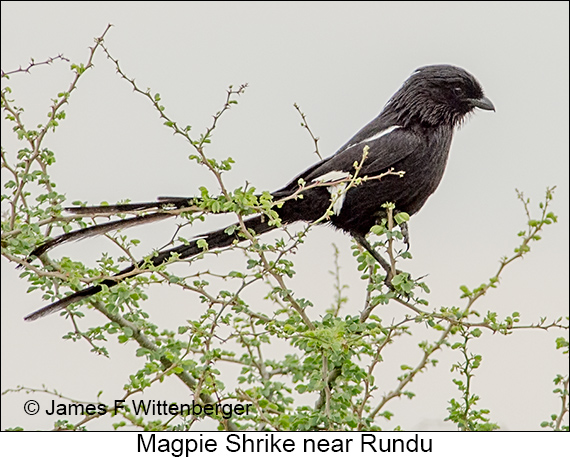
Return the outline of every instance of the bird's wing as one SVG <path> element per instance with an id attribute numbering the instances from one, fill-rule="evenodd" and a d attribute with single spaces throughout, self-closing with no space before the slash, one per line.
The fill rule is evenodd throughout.
<path id="1" fill-rule="evenodd" d="M 354 163 L 360 163 L 363 159 L 364 147 L 369 146 L 368 154 L 363 163 L 359 176 L 369 176 L 381 173 L 393 167 L 397 167 L 398 163 L 423 146 L 422 138 L 411 130 L 396 126 L 391 126 L 384 129 L 363 138 L 360 132 L 334 155 L 314 165 L 294 180 L 291 185 L 296 184 L 300 177 L 306 182 L 317 181 L 324 177 L 335 176 L 335 172 L 355 174 Z"/>

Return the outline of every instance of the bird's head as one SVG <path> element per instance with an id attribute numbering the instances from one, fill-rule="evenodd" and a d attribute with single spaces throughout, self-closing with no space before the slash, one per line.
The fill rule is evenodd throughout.
<path id="1" fill-rule="evenodd" d="M 487 110 L 495 110 L 494 106 L 490 100 L 485 97 L 481 86 L 474 76 L 461 68 L 449 65 L 432 65 L 419 68 L 413 73 L 388 103 L 386 110 L 397 116 L 399 122 L 413 123 L 418 121 L 422 124 L 433 125 L 445 124 L 455 126 L 461 123 L 465 116 L 476 108 Z"/>

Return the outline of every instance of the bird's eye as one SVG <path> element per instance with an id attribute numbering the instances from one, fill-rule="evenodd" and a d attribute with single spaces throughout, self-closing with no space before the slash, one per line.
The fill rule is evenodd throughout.
<path id="1" fill-rule="evenodd" d="M 454 90 L 455 94 L 460 95 L 464 94 L 463 93 L 463 89 L 460 87 L 458 86 L 454 88 Z"/>

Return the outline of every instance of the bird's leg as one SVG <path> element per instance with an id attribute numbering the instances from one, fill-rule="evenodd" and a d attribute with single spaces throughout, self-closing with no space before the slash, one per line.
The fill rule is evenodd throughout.
<path id="1" fill-rule="evenodd" d="M 360 235 L 353 235 L 357 242 L 369 252 L 373 257 L 382 267 L 386 272 L 386 276 L 385 283 L 390 289 L 394 289 L 391 283 L 393 276 L 391 265 L 370 245 L 364 236 Z"/>

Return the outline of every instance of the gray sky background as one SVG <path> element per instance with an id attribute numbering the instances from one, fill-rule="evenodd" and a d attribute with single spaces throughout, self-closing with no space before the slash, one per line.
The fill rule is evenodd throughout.
<path id="1" fill-rule="evenodd" d="M 227 87 L 248 82 L 249 88 L 219 125 L 209 152 L 215 158 L 233 157 L 237 164 L 225 180 L 230 189 L 249 182 L 260 190 L 275 190 L 316 161 L 311 141 L 292 104 L 299 103 L 317 137 L 322 155 L 330 155 L 381 110 L 388 99 L 418 66 L 446 62 L 466 68 L 478 78 L 498 112 L 477 112 L 455 136 L 446 173 L 440 187 L 410 224 L 413 259 L 403 266 L 416 276 L 427 274 L 432 306 L 459 305 L 460 284 L 475 287 L 495 274 L 500 257 L 511 254 L 525 225 L 525 215 L 514 189 L 523 190 L 537 208 L 547 186 L 557 185 L 553 207 L 561 222 L 548 228 L 527 257 L 506 269 L 499 286 L 476 304 L 482 315 L 491 308 L 504 317 L 519 310 L 525 323 L 568 314 L 568 2 L 191 3 L 187 2 L 1 2 L 2 70 L 7 71 L 62 53 L 74 63 L 85 62 L 94 38 L 102 33 L 108 23 L 115 24 L 105 42 L 125 71 L 143 87 L 159 93 L 171 117 L 201 133 L 222 105 Z M 162 125 L 151 105 L 116 75 L 112 64 L 99 52 L 93 69 L 84 77 L 66 109 L 67 118 L 46 143 L 57 155 L 51 174 L 69 201 L 151 200 L 160 195 L 194 195 L 202 185 L 215 188 L 213 177 L 187 160 L 191 149 Z M 71 329 L 68 322 L 55 316 L 25 324 L 23 316 L 43 305 L 40 292 L 26 294 L 28 283 L 2 258 L 2 391 L 19 385 L 54 388 L 76 399 L 93 400 L 102 388 L 106 399 L 119 398 L 128 373 L 135 371 L 143 359 L 133 359 L 135 345 L 108 344 L 113 358 L 94 357 L 84 342 L 73 344 L 60 338 Z M 567 360 L 554 349 L 554 339 L 562 333 L 527 330 L 508 337 L 487 333 L 472 345 L 484 358 L 473 388 L 481 398 L 479 406 L 491 409 L 491 419 L 506 429 L 534 430 L 561 407 L 552 392 L 554 375 L 567 372 Z M 350 286 L 348 312 L 358 313 L 365 291 L 351 253 L 349 238 L 324 226 L 313 230 L 294 258 L 297 274 L 290 287 L 316 304 L 311 316 L 318 317 L 332 301 L 333 242 L 340 250 L 342 281 Z M 442 365 L 418 377 L 411 387 L 417 398 L 396 400 L 387 408 L 397 414 L 392 421 L 380 424 L 388 429 L 399 424 L 405 429 L 446 429 L 447 400 L 457 393 L 448 367 L 459 354 L 446 350 L 437 354 Z M 44 121 L 51 97 L 67 88 L 72 77 L 67 63 L 56 63 L 11 78 L 14 99 L 27 110 L 23 119 L 31 126 Z M 175 328 L 189 313 L 182 293 L 165 287 L 151 289 L 145 305 L 157 323 Z M 2 397 L 2 428 L 19 425 L 47 429 L 54 422 L 44 414 L 28 418 L 21 409 L 27 395 L 15 394 Z M 419 355 L 416 337 L 390 351 L 381 391 L 392 389 L 397 370 L 390 369 L 390 363 L 417 365 Z M 112 246 L 104 240 L 89 240 L 53 251 L 55 257 L 68 256 L 91 263 Z M 141 231 L 138 254 L 143 255 L 170 239 L 173 223 L 162 223 Z M 188 393 L 172 378 L 153 391 L 153 397 L 186 402 Z M 240 268 L 243 257 L 231 253 L 204 261 L 204 268 Z M 10 152 L 17 147 L 6 122 L 2 120 L 2 146 Z M 220 226 L 230 219 L 218 216 L 203 224 L 204 230 Z M 87 309 L 89 325 L 104 322 Z M 186 237 L 203 230 L 197 225 Z"/>

